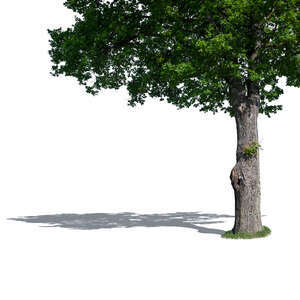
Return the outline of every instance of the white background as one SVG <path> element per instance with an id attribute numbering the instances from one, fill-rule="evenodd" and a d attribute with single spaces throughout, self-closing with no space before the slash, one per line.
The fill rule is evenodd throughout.
<path id="1" fill-rule="evenodd" d="M 72 12 L 67 10 L 59 0 L 43 1 L 33 0 L 29 1 L 6 1 L 1 4 L 1 36 L 0 162 L 0 233 L 0 267 L 1 281 L 0 298 L 5 300 L 102 299 L 108 300 L 207 299 L 295 299 L 299 296 L 298 284 L 299 278 L 299 182 L 299 89 L 285 87 L 279 102 L 284 105 L 284 110 L 271 118 L 260 117 L 261 169 L 263 223 L 272 229 L 272 235 L 265 239 L 241 241 L 224 240 L 218 235 L 200 233 L 194 229 L 179 227 L 142 227 L 89 230 L 76 230 L 12 221 L 7 218 L 33 215 L 67 213 L 108 213 L 131 212 L 148 214 L 155 213 L 194 212 L 233 215 L 233 194 L 228 176 L 235 160 L 236 137 L 234 120 L 223 114 L 206 114 L 193 110 L 178 110 L 170 104 L 149 99 L 144 106 L 127 107 L 127 90 L 103 91 L 96 97 L 86 94 L 73 78 L 54 78 L 49 75 L 50 65 L 47 28 L 65 27 L 73 22 Z M 228 218 L 222 223 L 205 226 L 227 230 L 232 229 L 233 219 Z"/>

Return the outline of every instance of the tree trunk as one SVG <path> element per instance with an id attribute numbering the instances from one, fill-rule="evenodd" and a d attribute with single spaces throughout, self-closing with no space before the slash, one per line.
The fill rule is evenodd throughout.
<path id="1" fill-rule="evenodd" d="M 257 121 L 259 110 L 259 91 L 257 86 L 253 83 L 248 83 L 246 95 L 246 89 L 240 81 L 236 80 L 231 83 L 231 97 L 232 105 L 235 116 L 237 132 L 237 140 L 236 163 L 230 174 L 231 183 L 234 190 L 235 198 L 235 221 L 233 233 L 255 233 L 264 229 L 261 220 L 260 203 L 260 176 L 258 138 Z"/>

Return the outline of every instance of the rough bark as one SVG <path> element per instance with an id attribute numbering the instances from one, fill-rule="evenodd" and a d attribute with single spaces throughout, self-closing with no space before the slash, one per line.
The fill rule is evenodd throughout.
<path id="1" fill-rule="evenodd" d="M 231 99 L 236 121 L 237 137 L 236 163 L 231 172 L 230 177 L 235 196 L 235 222 L 233 230 L 234 233 L 255 233 L 264 229 L 261 221 L 260 202 L 261 193 L 260 188 L 259 148 L 253 155 L 245 154 L 245 149 L 254 143 L 258 143 L 258 136 L 257 121 L 259 110 L 259 94 L 258 87 L 253 83 L 248 83 L 247 91 L 243 84 L 240 81 L 236 80 L 231 82 Z"/>

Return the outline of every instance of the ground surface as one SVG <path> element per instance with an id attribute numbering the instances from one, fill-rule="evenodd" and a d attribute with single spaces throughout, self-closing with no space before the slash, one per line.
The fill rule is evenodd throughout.
<path id="1" fill-rule="evenodd" d="M 170 214 L 162 213 L 148 217 L 135 216 L 133 221 L 128 220 L 128 214 L 116 214 L 120 217 L 100 214 L 56 216 L 56 227 L 46 227 L 51 220 L 51 216 L 39 217 L 40 224 L 1 220 L 1 269 L 3 285 L 1 291 L 4 299 L 86 299 L 161 299 L 198 299 L 203 296 L 212 299 L 239 299 L 239 294 L 248 288 L 247 292 L 243 298 L 248 300 L 258 297 L 265 299 L 285 296 L 291 299 L 298 293 L 296 273 L 299 266 L 296 230 L 290 230 L 287 235 L 283 228 L 287 229 L 289 220 L 276 215 L 287 224 L 282 227 L 275 217 L 264 217 L 264 221 L 273 225 L 273 234 L 265 239 L 249 240 L 224 240 L 217 234 L 202 233 L 203 228 L 228 229 L 232 224 L 232 218 L 226 217 L 214 218 L 208 217 L 207 222 L 221 221 L 225 223 L 203 224 L 207 215 L 192 213 Z M 114 222 L 113 227 L 133 225 L 129 228 L 93 229 L 88 227 L 105 227 L 110 222 Z M 235 293 L 229 288 L 233 281 L 235 286 Z M 196 230 L 197 219 L 199 220 L 200 232 Z M 256 289 L 247 287 L 250 280 Z"/>
<path id="2" fill-rule="evenodd" d="M 194 110 L 180 111 L 168 104 L 150 100 L 144 107 L 130 108 L 126 105 L 127 91 L 104 91 L 98 97 L 87 96 L 74 80 L 49 77 L 48 38 L 46 29 L 72 23 L 72 17 L 62 6 L 63 1 L 36 1 L 26 2 L 7 1 L 4 5 L 0 28 L 3 45 L 0 49 L 2 58 L 0 108 L 0 270 L 1 280 L 0 299 L 9 300 L 83 300 L 155 300 L 244 299 L 295 299 L 299 298 L 299 177 L 299 152 L 298 131 L 300 103 L 298 90 L 286 88 L 286 93 L 280 100 L 285 110 L 272 119 L 260 118 L 261 170 L 263 224 L 271 228 L 272 236 L 255 240 L 227 240 L 220 237 L 221 233 L 233 227 L 233 194 L 230 184 L 229 173 L 234 164 L 236 142 L 234 121 L 223 115 L 205 115 Z"/>

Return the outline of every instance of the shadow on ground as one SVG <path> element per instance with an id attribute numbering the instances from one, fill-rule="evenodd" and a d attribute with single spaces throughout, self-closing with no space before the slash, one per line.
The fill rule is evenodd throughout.
<path id="1" fill-rule="evenodd" d="M 219 229 L 201 226 L 207 224 L 207 225 L 219 223 L 224 223 L 224 218 L 234 218 L 230 215 L 193 212 L 181 212 L 161 214 L 139 214 L 127 212 L 121 213 L 100 213 L 78 214 L 64 214 L 46 215 L 30 216 L 14 218 L 8 220 L 21 221 L 29 223 L 48 224 L 41 227 L 58 227 L 81 230 L 91 230 L 100 229 L 119 228 L 146 227 L 180 227 L 194 229 L 201 233 L 214 234 L 222 234 L 225 232 Z"/>

